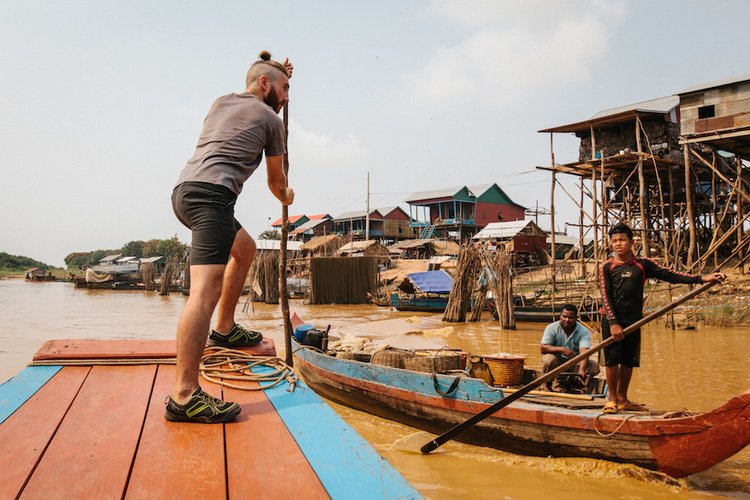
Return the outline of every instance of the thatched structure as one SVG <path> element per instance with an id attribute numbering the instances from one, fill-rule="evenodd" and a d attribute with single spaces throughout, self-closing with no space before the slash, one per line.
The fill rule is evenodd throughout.
<path id="1" fill-rule="evenodd" d="M 355 241 L 347 243 L 338 249 L 336 253 L 339 256 L 350 256 L 359 257 L 364 256 L 373 257 L 377 257 L 379 263 L 387 262 L 390 258 L 389 250 L 376 240 L 369 240 L 365 241 Z"/>
<path id="2" fill-rule="evenodd" d="M 335 234 L 330 235 L 314 237 L 300 247 L 300 249 L 304 257 L 325 257 L 335 255 L 336 251 L 346 243 L 344 238 Z"/>

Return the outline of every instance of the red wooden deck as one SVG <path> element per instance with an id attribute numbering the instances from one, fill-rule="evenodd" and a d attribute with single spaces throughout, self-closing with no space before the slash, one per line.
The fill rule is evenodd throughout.
<path id="1" fill-rule="evenodd" d="M 161 364 L 133 366 L 65 366 L 0 426 L 0 441 L 3 451 L 0 457 L 0 498 L 201 498 L 328 498 L 328 494 L 287 428 L 264 393 L 226 389 L 202 380 L 202 386 L 211 394 L 240 402 L 243 411 L 239 419 L 231 423 L 210 425 L 167 422 L 164 418 L 164 399 L 170 393 L 175 366 Z M 174 343 L 153 342 L 117 341 L 110 343 L 99 341 L 60 341 L 42 348 L 37 359 L 70 358 L 165 357 L 173 356 Z M 257 349 L 267 352 L 274 345 L 266 343 Z"/>

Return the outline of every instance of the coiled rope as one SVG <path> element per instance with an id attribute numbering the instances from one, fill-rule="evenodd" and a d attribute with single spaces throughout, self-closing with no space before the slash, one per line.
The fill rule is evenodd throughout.
<path id="1" fill-rule="evenodd" d="M 293 372 L 291 367 L 278 357 L 260 356 L 255 356 L 242 351 L 214 346 L 205 348 L 199 367 L 201 376 L 208 381 L 239 390 L 256 391 L 269 389 L 276 386 L 285 381 L 290 385 L 289 392 L 293 392 L 298 378 Z M 265 366 L 271 368 L 272 372 L 254 373 L 251 368 Z M 267 385 L 260 385 L 261 382 L 272 382 Z"/>
<path id="2" fill-rule="evenodd" d="M 597 434 L 603 437 L 610 437 L 614 435 L 619 432 L 624 425 L 632 418 L 639 415 L 635 414 L 630 414 L 623 418 L 618 425 L 612 432 L 606 433 L 599 430 L 597 425 L 601 416 L 606 415 L 602 413 L 597 415 L 593 423 L 593 427 Z"/>

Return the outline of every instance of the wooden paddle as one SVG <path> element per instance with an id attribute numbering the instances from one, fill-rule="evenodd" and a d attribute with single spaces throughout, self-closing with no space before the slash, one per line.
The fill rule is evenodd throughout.
<path id="1" fill-rule="evenodd" d="M 282 224 L 280 245 L 279 266 L 279 289 L 284 331 L 285 361 L 287 365 L 293 366 L 291 338 L 293 334 L 291 324 L 287 288 L 287 278 L 286 274 L 287 266 L 287 242 L 289 230 L 288 209 L 288 205 L 282 205 Z M 285 134 L 285 148 L 287 151 L 284 155 L 283 164 L 283 168 L 285 176 L 285 185 L 288 186 L 288 177 L 289 163 L 287 141 L 288 143 L 288 103 L 283 106 L 283 119 Z"/>
<path id="2" fill-rule="evenodd" d="M 464 422 L 456 425 L 438 437 L 421 447 L 421 452 L 425 454 L 429 453 L 470 427 L 485 419 L 499 410 L 519 399 L 537 387 L 554 378 L 559 374 L 573 367 L 589 356 L 603 349 L 616 341 L 614 337 L 610 337 L 582 354 L 570 359 L 551 371 L 538 378 L 506 397 L 473 416 Z M 689 292 L 667 305 L 643 318 L 623 330 L 624 335 L 629 334 L 703 292 L 714 286 L 717 282 L 709 282 Z"/>

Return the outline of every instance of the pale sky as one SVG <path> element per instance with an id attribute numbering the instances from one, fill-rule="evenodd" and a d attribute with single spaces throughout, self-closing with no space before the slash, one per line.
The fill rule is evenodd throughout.
<path id="1" fill-rule="evenodd" d="M 60 266 L 69 252 L 117 248 L 130 241 L 174 236 L 189 243 L 189 233 L 174 217 L 169 200 L 173 184 L 193 150 L 206 112 L 216 97 L 244 89 L 244 74 L 261 49 L 269 50 L 277 60 L 289 56 L 295 66 L 290 95 L 290 184 L 298 194 L 289 214 L 326 212 L 332 215 L 365 208 L 367 171 L 371 176 L 371 207 L 399 204 L 412 192 L 459 185 L 497 182 L 519 205 L 549 207 L 549 175 L 533 168 L 550 163 L 549 136 L 536 130 L 582 120 L 601 110 L 677 93 L 690 85 L 750 73 L 750 44 L 747 37 L 750 1 L 483 0 L 206 2 L 190 1 L 0 1 L 0 170 L 0 250 Z M 246 183 L 235 214 L 254 237 L 280 216 L 281 208 L 267 189 L 264 165 Z M 572 136 L 555 135 L 557 162 L 577 161 L 578 141 Z M 557 225 L 577 220 L 577 213 L 561 197 Z"/>

